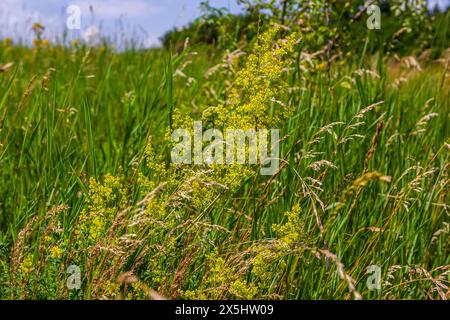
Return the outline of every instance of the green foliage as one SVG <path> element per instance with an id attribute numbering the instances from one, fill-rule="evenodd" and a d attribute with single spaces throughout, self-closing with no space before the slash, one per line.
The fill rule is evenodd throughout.
<path id="1" fill-rule="evenodd" d="M 187 41 L 194 45 L 199 44 L 208 44 L 223 49 L 235 47 L 240 42 L 252 41 L 258 33 L 259 29 L 259 24 L 263 21 L 262 17 L 254 15 L 242 14 L 237 15 L 229 13 L 226 8 L 222 8 L 218 9 L 210 6 L 208 2 L 201 3 L 202 15 L 188 25 L 180 29 L 175 29 L 167 32 L 161 37 L 161 41 L 164 47 L 169 48 L 171 44 L 177 51 L 181 51 Z"/>
<path id="2" fill-rule="evenodd" d="M 167 49 L 171 43 L 180 50 L 187 38 L 194 44 L 204 43 L 216 46 L 222 49 L 227 48 L 231 49 L 242 47 L 243 43 L 252 43 L 258 33 L 268 29 L 274 24 L 292 32 L 299 32 L 303 37 L 303 47 L 310 52 L 318 52 L 323 60 L 331 62 L 337 58 L 343 58 L 356 47 L 364 46 L 367 37 L 371 38 L 367 50 L 373 53 L 380 50 L 389 53 L 398 53 L 404 55 L 421 52 L 428 48 L 432 48 L 440 53 L 447 48 L 449 44 L 448 37 L 443 37 L 442 32 L 449 28 L 442 28 L 442 20 L 448 20 L 447 13 L 435 12 L 428 12 L 425 1 L 414 1 L 414 4 L 399 0 L 377 0 L 368 2 L 360 1 L 338 1 L 252 0 L 238 0 L 244 13 L 237 15 L 229 14 L 225 8 L 218 9 L 212 7 L 206 2 L 202 4 L 203 16 L 184 28 L 173 30 L 165 34 L 162 39 L 163 44 Z M 368 4 L 374 4 L 380 7 L 382 29 L 368 32 L 366 22 L 369 16 L 366 12 Z M 441 43 L 437 45 L 436 37 L 439 33 Z"/>

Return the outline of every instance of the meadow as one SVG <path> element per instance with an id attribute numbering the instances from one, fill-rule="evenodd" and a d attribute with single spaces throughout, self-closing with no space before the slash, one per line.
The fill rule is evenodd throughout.
<path id="1" fill-rule="evenodd" d="M 307 45 L 311 40 L 305 30 L 286 30 L 277 26 L 258 31 L 254 39 L 221 46 L 185 41 L 171 48 L 117 50 L 105 43 L 92 46 L 76 41 L 64 46 L 37 38 L 33 46 L 17 45 L 9 39 L 0 40 L 0 299 L 448 299 L 450 295 L 450 80 L 447 14 L 432 37 L 430 48 L 408 54 L 379 49 L 381 35 L 366 29 L 361 35 L 362 45 L 346 50 L 313 52 Z M 170 158 L 170 133 L 177 128 L 191 128 L 193 120 L 202 120 L 205 128 L 276 128 L 280 130 L 280 166 L 272 176 L 259 175 L 259 165 L 173 164 Z M 444 48 L 433 54 L 433 44 Z"/>

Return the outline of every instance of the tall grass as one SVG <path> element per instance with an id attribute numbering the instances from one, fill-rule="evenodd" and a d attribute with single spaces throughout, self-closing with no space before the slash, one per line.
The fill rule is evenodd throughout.
<path id="1" fill-rule="evenodd" d="M 169 148 L 165 137 L 177 114 L 200 118 L 206 109 L 227 100 L 238 70 L 244 68 L 245 56 L 242 51 L 222 52 L 206 46 L 187 47 L 180 54 L 159 50 L 115 52 L 107 47 L 14 47 L 1 43 L 0 62 L 15 64 L 0 74 L 0 298 L 88 299 L 93 298 L 191 298 L 380 299 L 449 299 L 450 252 L 449 227 L 450 112 L 448 51 L 438 60 L 419 61 L 413 57 L 394 59 L 380 54 L 369 56 L 364 48 L 329 68 L 311 61 L 310 54 L 299 49 L 287 58 L 291 64 L 282 74 L 288 86 L 278 94 L 280 102 L 292 108 L 292 113 L 282 126 L 280 170 L 271 177 L 240 173 L 225 184 L 214 180 L 207 167 L 174 168 L 170 165 Z M 80 290 L 70 290 L 66 287 L 67 266 L 77 264 L 82 270 Z M 381 290 L 371 290 L 366 284 L 370 264 L 381 267 Z"/>

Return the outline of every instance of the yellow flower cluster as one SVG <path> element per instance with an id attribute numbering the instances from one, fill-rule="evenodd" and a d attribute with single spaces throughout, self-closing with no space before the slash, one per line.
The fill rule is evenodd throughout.
<path id="1" fill-rule="evenodd" d="M 203 112 L 202 119 L 205 128 L 212 126 L 221 130 L 226 134 L 226 129 L 253 129 L 276 128 L 292 113 L 292 108 L 279 100 L 287 87 L 286 76 L 285 72 L 292 61 L 291 57 L 299 37 L 294 33 L 283 39 L 276 40 L 279 30 L 275 27 L 259 36 L 252 53 L 246 58 L 243 68 L 236 73 L 233 86 L 229 89 L 228 100 L 218 106 L 206 108 Z M 257 166 L 221 164 L 215 164 L 208 167 L 207 174 L 203 171 L 201 177 L 196 178 L 190 183 L 191 189 L 190 195 L 195 209 L 202 211 L 218 198 L 219 193 L 225 190 L 232 192 L 239 188 L 242 182 L 255 174 Z M 174 128 L 181 128 L 189 130 L 193 138 L 193 120 L 190 115 L 183 114 L 175 108 L 172 120 Z M 201 171 L 204 167 L 187 166 L 183 168 L 177 168 L 179 182 L 184 178 L 189 179 Z M 167 173 L 151 163 L 152 172 L 161 172 L 167 178 Z M 165 138 L 170 141 L 171 128 L 169 128 Z"/>
<path id="2" fill-rule="evenodd" d="M 300 215 L 300 205 L 295 205 L 292 209 L 284 214 L 286 221 L 282 223 L 273 225 L 273 229 L 278 234 L 276 238 L 266 243 L 257 243 L 251 246 L 248 251 L 252 255 L 246 264 L 252 276 L 250 281 L 244 279 L 242 272 L 243 268 L 238 265 L 233 265 L 227 264 L 225 259 L 216 250 L 207 255 L 205 264 L 208 268 L 208 276 L 201 280 L 196 290 L 187 291 L 183 292 L 183 297 L 187 299 L 220 299 L 226 296 L 231 296 L 235 298 L 250 299 L 254 298 L 257 293 L 263 293 L 270 294 L 271 286 L 275 277 L 283 277 L 280 273 L 286 271 L 286 261 L 289 254 L 300 247 L 298 245 L 304 238 L 303 231 Z"/>
<path id="3" fill-rule="evenodd" d="M 62 256 L 62 251 L 60 247 L 58 246 L 53 246 L 50 250 L 50 257 L 53 259 L 60 259 Z"/>
<path id="4" fill-rule="evenodd" d="M 8 37 L 4 39 L 4 45 L 7 46 L 11 46 L 13 42 L 14 41 L 10 38 Z"/>
<path id="5" fill-rule="evenodd" d="M 39 39 L 37 38 L 33 40 L 33 43 L 37 49 L 38 48 L 44 47 L 49 48 L 50 46 L 50 41 L 47 39 Z"/>
<path id="6" fill-rule="evenodd" d="M 275 224 L 272 226 L 273 230 L 277 233 L 277 237 L 285 246 L 292 247 L 299 243 L 303 238 L 302 229 L 303 224 L 300 216 L 300 212 L 301 208 L 298 204 L 293 207 L 291 211 L 285 213 L 284 215 L 287 220 L 284 224 Z"/>
<path id="7" fill-rule="evenodd" d="M 283 77 L 285 68 L 289 66 L 290 60 L 285 58 L 292 54 L 298 41 L 298 37 L 296 33 L 290 34 L 287 38 L 276 41 L 274 47 L 274 40 L 279 30 L 277 28 L 273 28 L 260 36 L 254 48 L 254 52 L 247 57 L 244 67 L 237 73 L 234 86 L 233 86 L 229 101 L 224 105 L 217 107 L 217 112 L 218 119 L 216 123 L 226 128 L 238 128 L 242 129 L 255 128 L 267 128 L 279 125 L 282 120 L 287 118 L 292 112 L 291 108 L 278 101 L 279 94 L 286 88 L 286 81 Z"/>
<path id="8" fill-rule="evenodd" d="M 88 209 L 83 211 L 80 217 L 82 235 L 87 237 L 88 239 L 95 240 L 102 236 L 105 228 L 109 222 L 113 219 L 118 210 L 125 200 L 125 192 L 121 178 L 107 174 L 104 178 L 103 184 L 92 178 L 90 179 L 89 202 Z"/>
<path id="9" fill-rule="evenodd" d="M 13 49 L 13 42 L 12 38 L 6 37 L 8 38 L 6 38 L 2 40 L 4 41 L 0 40 L 0 48 L 1 48 L 7 53 L 11 52 Z"/>
<path id="10" fill-rule="evenodd" d="M 21 264 L 20 263 L 19 269 L 22 273 L 27 274 L 31 272 L 34 268 L 33 267 L 33 258 L 31 254 L 28 254 L 24 259 Z"/>
<path id="11" fill-rule="evenodd" d="M 258 284 L 259 291 L 269 290 L 271 284 L 274 276 L 277 276 L 277 270 L 285 270 L 286 264 L 286 256 L 288 256 L 291 251 L 299 247 L 298 245 L 304 238 L 302 231 L 302 222 L 300 218 L 300 205 L 295 205 L 291 211 L 285 213 L 284 216 L 288 220 L 280 224 L 274 224 L 272 228 L 277 233 L 276 241 L 267 246 L 258 244 L 254 246 L 253 251 L 258 252 L 251 261 L 252 267 L 252 272 L 254 275 Z"/>
<path id="12" fill-rule="evenodd" d="M 257 292 L 257 287 L 252 283 L 242 279 L 242 274 L 237 273 L 234 266 L 226 265 L 225 259 L 218 254 L 216 250 L 206 256 L 206 265 L 208 268 L 208 276 L 201 280 L 201 282 L 196 290 L 187 290 L 182 293 L 183 298 L 188 299 L 199 299 L 203 300 L 208 299 L 220 299 L 225 296 L 230 295 L 235 298 L 244 299 L 253 299 Z"/>

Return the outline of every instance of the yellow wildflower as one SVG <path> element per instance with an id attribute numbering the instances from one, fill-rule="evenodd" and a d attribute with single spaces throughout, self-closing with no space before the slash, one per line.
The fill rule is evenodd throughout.
<path id="1" fill-rule="evenodd" d="M 4 42 L 5 46 L 8 46 L 12 45 L 13 41 L 10 37 L 8 37 L 4 39 Z"/>
<path id="2" fill-rule="evenodd" d="M 322 71 L 322 70 L 326 69 L 327 65 L 327 63 L 326 62 L 322 62 L 316 66 L 316 70 L 318 71 Z"/>
<path id="3" fill-rule="evenodd" d="M 29 253 L 22 262 L 19 267 L 19 270 L 24 273 L 26 274 L 30 273 L 33 269 L 33 259 L 31 255 Z"/>
<path id="4" fill-rule="evenodd" d="M 55 246 L 50 249 L 50 255 L 52 259 L 60 259 L 62 255 L 62 250 L 57 246 Z"/>
<path id="5" fill-rule="evenodd" d="M 35 47 L 41 47 L 42 44 L 42 40 L 41 40 L 37 38 L 33 40 L 33 45 L 34 43 Z"/>
<path id="6" fill-rule="evenodd" d="M 47 39 L 43 39 L 42 41 L 42 45 L 46 47 L 49 47 L 50 45 L 50 41 Z"/>

